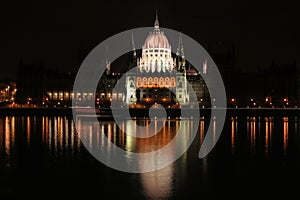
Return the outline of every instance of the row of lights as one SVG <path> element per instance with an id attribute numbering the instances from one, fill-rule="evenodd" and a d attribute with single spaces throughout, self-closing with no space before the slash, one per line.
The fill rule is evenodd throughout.
<path id="1" fill-rule="evenodd" d="M 273 105 L 272 101 L 270 97 L 266 97 L 265 99 L 265 103 L 270 105 L 271 106 Z M 288 98 L 283 98 L 283 103 L 287 106 L 289 105 Z M 256 106 L 257 104 L 257 102 L 252 98 L 251 97 L 250 101 L 253 106 Z M 236 99 L 235 98 L 231 98 L 230 101 L 233 105 L 234 104 L 236 103 Z"/>

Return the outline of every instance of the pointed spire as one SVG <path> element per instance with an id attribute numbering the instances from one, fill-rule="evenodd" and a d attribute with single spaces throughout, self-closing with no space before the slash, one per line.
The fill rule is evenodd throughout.
<path id="1" fill-rule="evenodd" d="M 179 39 L 178 44 L 176 55 L 179 56 L 183 57 L 184 59 L 184 49 L 182 37 L 182 36 L 181 32 L 179 35 Z"/>
<path id="2" fill-rule="evenodd" d="M 205 61 L 203 62 L 202 71 L 203 69 L 203 74 L 207 74 L 207 59 L 205 59 Z"/>
<path id="3" fill-rule="evenodd" d="M 177 70 L 180 72 L 186 72 L 186 65 L 184 53 L 184 49 L 183 44 L 182 35 L 180 32 L 179 36 L 179 40 L 178 42 L 177 53 L 176 51 L 178 65 L 177 66 Z"/>
<path id="4" fill-rule="evenodd" d="M 133 33 L 132 31 L 131 38 L 131 39 L 133 51 L 134 56 L 136 56 L 136 51 L 134 37 Z"/>
<path id="5" fill-rule="evenodd" d="M 109 57 L 108 59 L 109 56 L 108 45 L 106 45 L 105 58 L 105 60 L 106 64 L 105 62 L 106 66 L 109 62 Z"/>
<path id="6" fill-rule="evenodd" d="M 105 58 L 105 63 L 106 71 L 106 75 L 110 75 L 111 71 L 111 69 L 110 62 L 108 56 L 109 58 L 108 45 L 106 45 Z"/>
<path id="7" fill-rule="evenodd" d="M 154 27 L 157 31 L 159 28 L 158 14 L 158 12 L 156 9 L 156 16 L 154 26 Z"/>

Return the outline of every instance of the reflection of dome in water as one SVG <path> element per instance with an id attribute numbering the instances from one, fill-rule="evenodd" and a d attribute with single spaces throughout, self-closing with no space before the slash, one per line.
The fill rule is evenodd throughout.
<path id="1" fill-rule="evenodd" d="M 168 40 L 163 31 L 162 33 L 159 28 L 159 24 L 157 16 L 156 17 L 156 18 L 154 26 L 154 31 L 149 33 L 149 34 L 145 41 L 143 48 L 164 48 L 169 49 L 171 48 L 169 44 Z"/>

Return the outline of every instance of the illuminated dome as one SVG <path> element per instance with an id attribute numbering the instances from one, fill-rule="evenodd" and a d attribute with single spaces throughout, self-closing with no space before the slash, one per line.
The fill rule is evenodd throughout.
<path id="1" fill-rule="evenodd" d="M 175 57 L 173 60 L 171 53 L 171 46 L 164 32 L 161 32 L 159 28 L 158 16 L 156 14 L 156 17 L 154 25 L 154 31 L 150 32 L 146 39 L 144 44 L 142 47 L 142 57 L 137 60 L 137 63 L 141 72 L 148 72 L 146 73 L 153 72 L 172 72 L 175 67 Z"/>
<path id="2" fill-rule="evenodd" d="M 153 32 L 150 32 L 144 43 L 143 48 L 158 48 L 171 49 L 170 45 L 169 44 L 168 40 L 163 31 L 162 33 L 159 28 L 159 24 L 157 14 L 156 16 L 155 22 L 154 24 L 154 28 Z"/>
<path id="3" fill-rule="evenodd" d="M 146 48 L 163 48 L 170 49 L 170 46 L 167 38 L 163 32 L 160 32 L 159 28 L 158 30 L 154 30 L 154 31 L 149 33 L 148 37 L 146 39 L 143 47 Z"/>

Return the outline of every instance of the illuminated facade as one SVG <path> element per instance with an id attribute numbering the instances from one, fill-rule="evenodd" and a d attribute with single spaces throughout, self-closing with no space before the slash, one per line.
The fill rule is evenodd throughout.
<path id="1" fill-rule="evenodd" d="M 132 104 L 138 102 L 177 102 L 183 105 L 189 103 L 189 97 L 187 89 L 186 69 L 183 45 L 181 36 L 179 37 L 179 41 L 176 58 L 172 56 L 171 46 L 164 32 L 160 31 L 157 14 L 154 25 L 154 30 L 150 32 L 142 47 L 142 53 L 141 57 L 136 59 L 137 72 L 127 72 L 126 79 L 126 104 Z M 134 56 L 136 56 L 135 47 L 134 47 Z M 173 90 L 175 94 L 170 91 Z"/>

